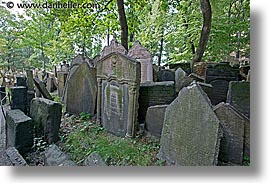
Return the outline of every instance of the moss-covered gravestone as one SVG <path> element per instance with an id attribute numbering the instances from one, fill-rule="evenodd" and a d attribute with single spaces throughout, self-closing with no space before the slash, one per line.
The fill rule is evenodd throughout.
<path id="1" fill-rule="evenodd" d="M 187 166 L 207 166 L 216 165 L 217 163 L 220 136 L 219 121 L 212 109 L 211 104 L 207 96 L 198 84 L 195 83 L 182 89 L 177 97 L 166 109 L 160 145 L 159 157 L 164 160 L 169 164 Z"/>
<path id="2" fill-rule="evenodd" d="M 83 57 L 78 56 L 72 63 L 69 74 L 67 78 L 65 89 L 64 98 L 65 105 L 66 107 L 66 111 L 72 114 L 79 114 L 82 112 L 93 114 L 95 114 L 97 91 L 96 69 L 91 67 L 88 61 L 90 60 L 85 57 L 84 56 L 83 59 L 79 59 Z"/>
<path id="3" fill-rule="evenodd" d="M 140 83 L 140 72 L 141 74 L 140 62 L 137 61 L 117 52 L 114 52 L 107 55 L 101 59 L 97 63 L 97 77 L 98 87 L 97 110 L 97 119 L 107 131 L 112 133 L 118 136 L 125 137 L 123 136 L 131 137 L 135 135 L 135 133 L 137 122 L 138 94 Z"/>

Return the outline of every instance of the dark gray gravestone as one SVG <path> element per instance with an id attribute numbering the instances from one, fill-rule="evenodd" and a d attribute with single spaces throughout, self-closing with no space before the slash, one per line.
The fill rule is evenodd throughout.
<path id="1" fill-rule="evenodd" d="M 167 81 L 175 81 L 175 71 L 168 69 L 165 69 L 158 71 L 158 75 L 157 79 L 158 77 L 158 82 Z"/>
<path id="2" fill-rule="evenodd" d="M 209 166 L 217 164 L 220 136 L 219 121 L 212 109 L 210 101 L 198 84 L 194 83 L 193 85 L 183 88 L 180 92 L 178 96 L 166 109 L 160 145 L 159 157 L 164 160 L 169 164 L 188 166 Z"/>
<path id="3" fill-rule="evenodd" d="M 10 88 L 11 94 L 11 109 L 19 109 L 25 113 L 26 115 L 27 111 L 27 88 L 23 86 L 18 86 L 16 87 L 12 87 Z"/>
<path id="4" fill-rule="evenodd" d="M 242 165 L 243 160 L 244 144 L 244 140 L 245 124 L 248 120 L 245 116 L 241 114 L 233 107 L 229 104 L 221 103 L 214 107 L 214 111 L 220 121 L 223 132 L 223 136 L 221 139 L 219 157 L 219 161 L 227 163 L 228 162 L 239 165 Z"/>
<path id="5" fill-rule="evenodd" d="M 107 131 L 112 133 L 118 136 L 125 137 L 131 137 L 135 136 L 137 125 L 138 94 L 140 83 L 141 73 L 140 62 L 130 58 L 122 54 L 115 52 L 107 55 L 97 62 L 97 76 L 98 86 L 97 109 L 97 120 L 101 121 L 102 125 Z"/>
<path id="6" fill-rule="evenodd" d="M 64 101 L 66 109 L 67 112 L 73 114 L 79 114 L 82 112 L 89 113 L 93 115 L 95 114 L 97 91 L 96 69 L 90 67 L 88 63 L 87 62 L 83 62 L 83 63 L 77 66 L 75 65 L 70 71 L 69 75 L 67 79 L 66 84 L 64 95 Z"/>
<path id="7" fill-rule="evenodd" d="M 230 82 L 229 85 L 229 89 L 227 99 L 227 103 L 229 103 L 233 106 L 239 111 L 249 118 L 250 118 L 250 82 L 241 81 L 239 82 Z"/>
<path id="8" fill-rule="evenodd" d="M 173 81 L 167 81 L 165 82 L 143 83 L 140 85 L 139 94 L 139 98 L 138 102 L 139 102 L 138 116 L 138 120 L 140 123 L 144 123 L 148 107 L 157 105 L 161 105 L 170 104 L 176 97 L 175 87 Z"/>
<path id="9" fill-rule="evenodd" d="M 11 147 L 7 148 L 7 149 L 0 152 L 0 166 L 28 166 L 25 160 L 24 159 L 19 153 L 15 147 Z"/>
<path id="10" fill-rule="evenodd" d="M 205 82 L 211 84 L 213 87 L 213 98 L 211 98 L 212 105 L 216 105 L 221 102 L 226 102 L 227 95 L 229 83 L 231 81 L 238 81 L 239 69 L 237 65 L 233 67 L 231 67 L 227 62 L 225 63 L 211 64 L 207 65 L 206 71 Z"/>
<path id="11" fill-rule="evenodd" d="M 16 76 L 16 86 L 22 86 L 26 87 L 27 85 L 27 78 L 25 76 L 21 75 L 20 76 Z"/>
<path id="12" fill-rule="evenodd" d="M 2 102 L 3 105 L 4 103 L 5 105 L 6 101 L 5 95 L 6 96 L 5 86 L 0 86 L 0 99 Z M 4 100 L 4 98 L 5 98 L 5 99 Z"/>
<path id="13" fill-rule="evenodd" d="M 61 104 L 47 99 L 41 98 L 34 98 L 31 102 L 30 112 L 30 116 L 31 116 L 34 122 L 36 136 L 39 137 L 44 137 L 48 143 L 54 143 L 58 141 L 58 137 L 59 129 L 61 122 L 62 110 L 62 106 Z"/>
<path id="14" fill-rule="evenodd" d="M 155 105 L 157 106 L 152 106 L 148 108 L 146 115 L 145 126 L 146 131 L 147 131 L 152 135 L 157 137 L 160 138 L 161 136 L 163 125 L 164 118 L 166 109 L 168 105 Z"/>
<path id="15" fill-rule="evenodd" d="M 33 144 L 33 136 L 34 124 L 31 118 L 27 116 L 20 110 L 16 109 L 17 110 L 13 110 L 7 111 L 7 146 L 10 147 L 14 147 L 22 154 L 26 153 L 27 152 L 32 148 Z"/>
<path id="16" fill-rule="evenodd" d="M 54 144 L 47 148 L 45 152 L 44 161 L 46 166 L 77 166 L 77 164 L 70 159 L 70 157 L 60 150 L 58 146 Z"/>

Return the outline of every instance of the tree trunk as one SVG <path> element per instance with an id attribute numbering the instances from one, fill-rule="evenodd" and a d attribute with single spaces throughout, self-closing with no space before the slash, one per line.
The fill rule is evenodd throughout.
<path id="1" fill-rule="evenodd" d="M 163 43 L 164 41 L 163 36 L 160 41 L 160 46 L 158 58 L 158 66 L 162 65 L 161 64 L 161 60 L 163 48 Z"/>
<path id="2" fill-rule="evenodd" d="M 211 6 L 209 0 L 200 0 L 202 14 L 203 16 L 203 26 L 201 32 L 199 44 L 197 48 L 194 56 L 191 63 L 191 69 L 193 73 L 193 67 L 195 62 L 197 62 L 201 61 L 202 58 L 207 45 L 208 40 L 209 38 L 211 26 L 211 21 L 212 15 Z"/>
<path id="3" fill-rule="evenodd" d="M 120 24 L 121 28 L 121 43 L 128 52 L 128 27 L 125 13 L 124 4 L 124 0 L 117 0 L 118 11 Z"/>

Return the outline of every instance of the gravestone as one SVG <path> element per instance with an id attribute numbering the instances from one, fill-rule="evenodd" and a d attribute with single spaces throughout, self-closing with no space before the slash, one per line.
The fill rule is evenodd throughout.
<path id="1" fill-rule="evenodd" d="M 145 127 L 146 131 L 147 131 L 152 135 L 156 137 L 160 138 L 161 136 L 163 125 L 164 118 L 166 109 L 168 106 L 169 105 L 158 105 L 154 106 L 148 107 L 147 114 L 146 112 Z"/>
<path id="2" fill-rule="evenodd" d="M 184 71 L 180 68 L 178 68 L 175 72 L 175 90 L 177 94 L 183 87 L 184 81 L 183 83 L 185 76 L 186 78 L 186 72 Z"/>
<path id="3" fill-rule="evenodd" d="M 190 73 L 191 75 L 190 63 L 189 62 L 186 62 L 182 63 L 170 63 L 169 65 L 169 69 L 174 69 L 175 70 L 179 68 L 181 68 L 184 72 L 185 70 L 185 73 L 189 75 Z"/>
<path id="4" fill-rule="evenodd" d="M 199 82 L 196 83 L 200 85 L 200 86 L 207 95 L 210 100 L 213 98 L 213 88 L 211 84 L 210 84 Z"/>
<path id="5" fill-rule="evenodd" d="M 118 136 L 125 137 L 134 137 L 137 125 L 137 117 L 138 101 L 140 81 L 140 72 L 141 74 L 140 62 L 137 61 L 117 52 L 113 52 L 98 61 L 97 70 L 98 93 L 97 102 L 97 119 L 107 131 L 112 133 Z"/>
<path id="6" fill-rule="evenodd" d="M 7 111 L 7 121 L 7 146 L 10 147 L 14 147 L 22 154 L 26 153 L 27 152 L 32 148 L 33 144 L 33 140 L 34 136 L 33 135 L 34 125 L 32 119 L 24 114 L 21 110 L 15 109 L 17 110 L 11 110 Z"/>
<path id="7" fill-rule="evenodd" d="M 113 40 L 112 38 L 111 42 L 109 46 L 106 46 L 104 47 L 102 52 L 100 58 L 101 59 L 111 53 L 119 53 L 123 55 L 126 55 L 127 54 L 127 50 L 120 44 L 117 42 L 116 35 L 114 35 Z"/>
<path id="8" fill-rule="evenodd" d="M 244 144 L 244 140 L 245 124 L 248 120 L 245 116 L 241 114 L 229 104 L 223 103 L 223 102 L 213 108 L 215 109 L 213 109 L 217 116 L 220 121 L 221 126 L 223 131 L 223 136 L 220 143 L 219 161 L 227 163 L 228 162 L 239 165 L 242 165 L 243 160 Z"/>
<path id="9" fill-rule="evenodd" d="M 20 76 L 16 76 L 16 86 L 25 86 L 26 88 L 27 84 L 27 78 L 23 75 L 18 75 Z"/>
<path id="10" fill-rule="evenodd" d="M 229 84 L 229 89 L 227 99 L 227 103 L 229 103 L 239 111 L 249 118 L 250 118 L 250 82 L 242 81 L 238 82 L 238 81 L 233 82 L 232 80 Z"/>
<path id="11" fill-rule="evenodd" d="M 59 72 L 57 72 L 58 88 L 58 95 L 61 99 L 63 97 L 64 91 L 65 86 L 67 77 L 68 76 L 68 72 L 57 71 Z"/>
<path id="12" fill-rule="evenodd" d="M 86 60 L 85 58 L 81 60 L 79 59 L 75 60 L 72 62 L 72 66 L 68 75 L 65 88 L 64 97 L 65 108 L 68 113 L 75 114 L 79 115 L 82 112 L 93 114 L 95 114 L 96 105 L 97 89 L 96 70 L 95 68 L 91 68 L 89 64 Z"/>
<path id="13" fill-rule="evenodd" d="M 83 166 L 107 166 L 105 162 L 104 162 L 102 158 L 97 152 L 92 152 L 94 153 L 91 153 L 83 163 Z"/>
<path id="14" fill-rule="evenodd" d="M 56 89 L 54 85 L 53 77 L 51 74 L 47 79 L 46 87 L 49 92 L 52 92 Z"/>
<path id="15" fill-rule="evenodd" d="M 0 100 L 3 102 L 1 103 L 2 105 L 6 103 L 6 97 L 5 99 L 6 93 L 5 88 L 6 90 L 5 86 L 0 86 Z"/>
<path id="16" fill-rule="evenodd" d="M 0 166 L 28 166 L 24 158 L 19 154 L 18 150 L 14 147 L 10 147 L 2 151 L 0 151 Z"/>
<path id="17" fill-rule="evenodd" d="M 169 164 L 173 165 L 190 166 L 207 166 L 216 165 L 218 156 L 219 144 L 221 133 L 219 126 L 219 121 L 212 108 L 210 101 L 198 84 L 195 83 L 182 89 L 177 97 L 166 109 L 160 145 L 159 157 L 164 160 Z"/>
<path id="18" fill-rule="evenodd" d="M 34 78 L 34 82 L 36 87 L 42 95 L 44 98 L 51 100 L 53 100 L 53 98 L 47 89 L 45 85 L 42 81 L 37 78 Z"/>
<path id="19" fill-rule="evenodd" d="M 205 80 L 205 78 L 204 77 L 194 73 L 192 73 L 187 77 L 189 77 L 198 82 L 204 82 Z"/>
<path id="20" fill-rule="evenodd" d="M 137 41 L 133 44 L 135 45 L 129 50 L 128 55 L 130 57 L 134 59 L 135 59 L 141 63 L 141 83 L 148 82 L 152 82 L 153 80 L 153 75 L 152 54 L 145 48 L 141 45 L 139 41 Z"/>
<path id="21" fill-rule="evenodd" d="M 167 81 L 175 81 L 175 72 L 172 70 L 168 69 L 165 69 L 158 71 L 158 82 Z"/>
<path id="22" fill-rule="evenodd" d="M 57 145 L 53 144 L 52 144 L 45 150 L 44 157 L 45 166 L 77 166 L 77 164 L 70 159 L 70 157 L 60 150 L 60 149 Z"/>
<path id="23" fill-rule="evenodd" d="M 206 71 L 205 82 L 211 84 L 213 87 L 213 98 L 211 98 L 212 105 L 216 105 L 221 102 L 226 102 L 227 95 L 229 83 L 231 81 L 238 81 L 239 69 L 237 65 L 231 67 L 228 62 L 222 62 L 224 63 L 212 64 L 207 65 Z"/>
<path id="24" fill-rule="evenodd" d="M 157 82 L 157 77 L 159 69 L 159 67 L 155 64 L 153 64 L 153 82 Z"/>
<path id="25" fill-rule="evenodd" d="M 44 137 L 47 142 L 51 144 L 52 143 L 54 143 L 58 141 L 58 137 L 59 129 L 61 122 L 62 110 L 62 106 L 61 104 L 47 99 L 41 98 L 35 98 L 31 101 L 30 114 L 30 115 L 34 122 L 35 132 L 37 137 Z"/>
<path id="26" fill-rule="evenodd" d="M 172 81 L 167 81 L 163 82 L 143 83 L 140 86 L 139 92 L 139 96 L 138 103 L 139 101 L 138 115 L 138 119 L 139 123 L 144 123 L 148 107 L 157 105 L 161 105 L 170 104 L 176 97 L 174 82 Z"/>
<path id="27" fill-rule="evenodd" d="M 23 86 L 18 86 L 16 87 L 12 87 L 10 88 L 11 94 L 11 107 L 12 111 L 14 109 L 19 109 L 25 113 L 26 115 L 27 111 L 27 88 Z"/>
<path id="28" fill-rule="evenodd" d="M 27 71 L 26 69 L 27 77 L 27 83 L 28 91 L 34 91 L 34 86 L 33 75 L 33 71 L 29 69 Z"/>

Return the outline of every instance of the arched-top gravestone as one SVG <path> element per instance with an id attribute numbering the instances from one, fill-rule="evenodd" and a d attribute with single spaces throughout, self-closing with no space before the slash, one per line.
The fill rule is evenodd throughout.
<path id="1" fill-rule="evenodd" d="M 83 112 L 94 114 L 95 112 L 96 100 L 97 92 L 96 71 L 97 70 L 93 68 L 92 69 L 90 64 L 89 63 L 89 59 L 81 56 L 77 56 L 72 62 L 69 74 L 68 75 L 65 88 L 64 96 L 64 100 L 66 108 L 66 111 L 73 114 L 79 114 Z"/>
<path id="2" fill-rule="evenodd" d="M 141 83 L 148 82 L 152 82 L 153 80 L 153 73 L 152 58 L 152 54 L 145 48 L 141 45 L 139 41 L 137 41 L 133 44 L 135 45 L 129 50 L 128 56 L 135 59 L 141 63 Z"/>
<path id="3" fill-rule="evenodd" d="M 134 137 L 137 124 L 138 95 L 140 84 L 140 62 L 130 58 L 118 52 L 113 52 L 104 57 L 97 62 L 97 74 L 98 90 L 97 113 L 97 119 L 107 131 L 121 137 Z"/>
<path id="4" fill-rule="evenodd" d="M 101 59 L 107 55 L 114 52 L 120 53 L 124 55 L 128 54 L 127 53 L 127 50 L 120 44 L 117 42 L 116 37 L 115 35 L 114 38 L 111 40 L 111 44 L 108 46 L 106 46 L 104 47 L 101 55 L 100 58 Z"/>

